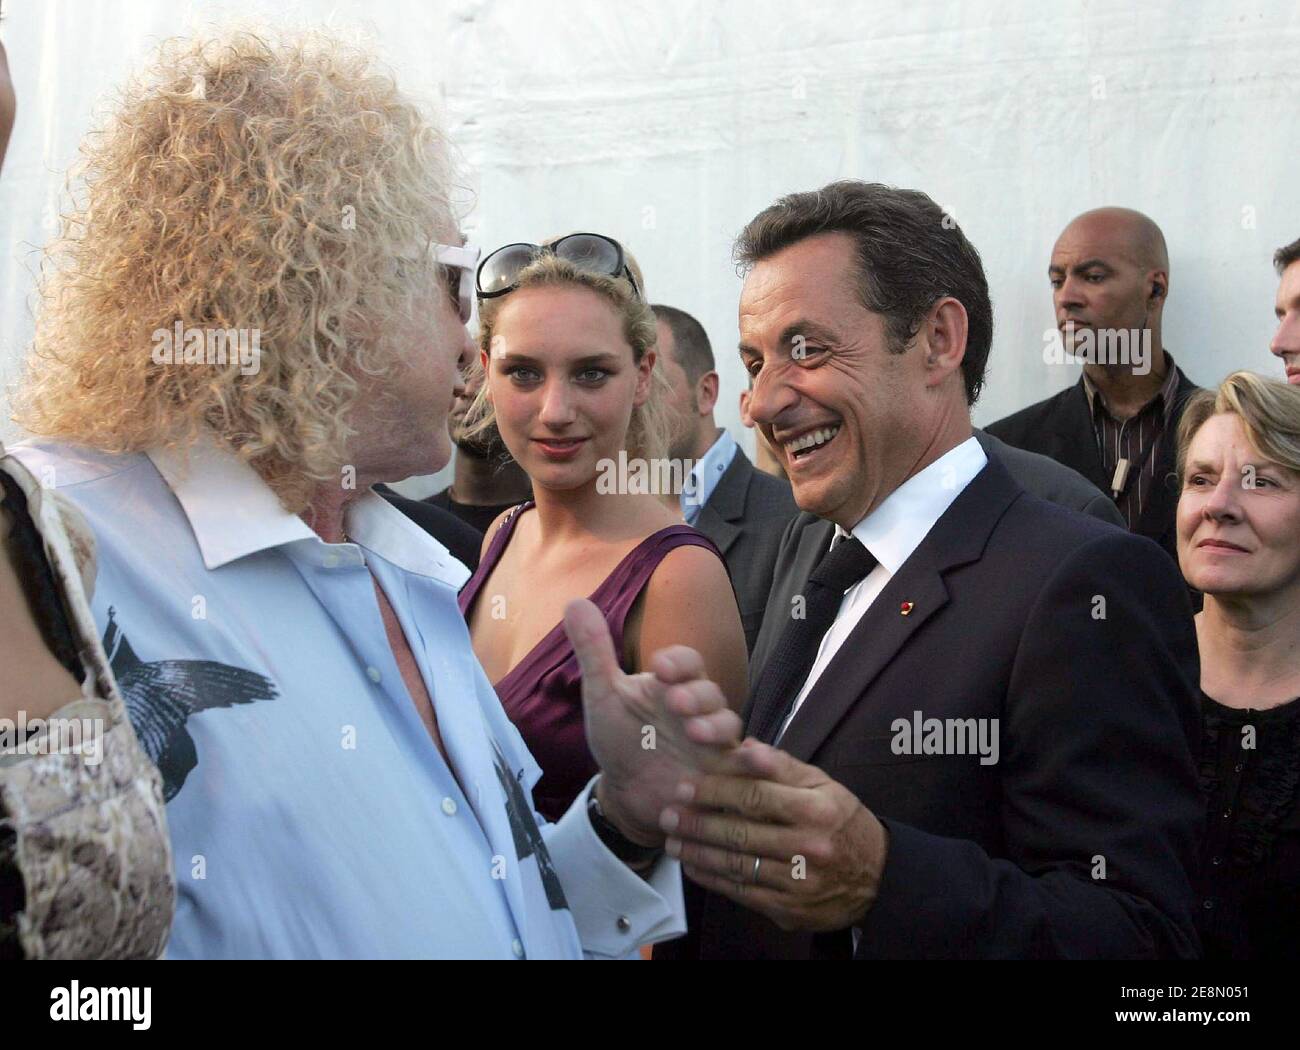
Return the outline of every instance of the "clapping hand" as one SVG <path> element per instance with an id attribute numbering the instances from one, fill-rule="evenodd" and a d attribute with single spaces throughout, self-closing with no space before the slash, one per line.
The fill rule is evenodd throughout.
<path id="1" fill-rule="evenodd" d="M 660 826 L 661 811 L 675 799 L 679 784 L 689 776 L 738 770 L 735 755 L 741 736 L 741 722 L 715 683 L 707 678 L 700 654 L 684 646 L 674 646 L 654 653 L 645 672 L 629 676 L 620 669 L 607 623 L 597 607 L 587 600 L 576 600 L 567 605 L 563 622 L 581 667 L 587 742 L 603 774 L 597 788 L 601 809 L 628 839 L 647 846 L 661 845 L 666 837 Z"/>

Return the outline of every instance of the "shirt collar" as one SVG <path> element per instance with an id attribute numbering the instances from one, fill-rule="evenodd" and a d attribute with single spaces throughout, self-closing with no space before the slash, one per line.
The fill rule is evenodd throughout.
<path id="1" fill-rule="evenodd" d="M 908 479 L 852 529 L 852 533 L 891 575 L 896 574 L 951 504 L 987 463 L 987 456 L 976 438 L 972 436 Z M 836 527 L 836 538 L 848 535 L 840 526 Z"/>
<path id="2" fill-rule="evenodd" d="M 1161 409 L 1166 420 L 1174 404 L 1179 383 L 1179 372 L 1173 357 L 1166 349 L 1164 353 L 1168 369 L 1165 381 L 1151 400 L 1139 410 L 1139 414 L 1158 398 L 1161 402 Z M 1085 394 L 1088 400 L 1090 416 L 1095 419 L 1098 408 L 1099 392 L 1085 371 L 1081 377 Z M 1100 397 L 1100 408 L 1109 413 L 1104 397 Z"/>
<path id="3" fill-rule="evenodd" d="M 694 466 L 689 477 L 691 483 L 681 492 L 680 501 L 684 515 L 689 518 L 691 514 L 697 513 L 709 499 L 718 482 L 733 461 L 737 447 L 733 437 L 724 429 L 707 452 Z"/>
<path id="4" fill-rule="evenodd" d="M 307 548 L 329 568 L 341 564 L 337 552 L 342 547 L 358 546 L 371 551 L 403 570 L 430 577 L 458 589 L 469 576 L 468 569 L 448 553 L 445 547 L 375 492 L 365 492 L 349 505 L 345 513 L 345 527 L 353 544 L 327 545 L 302 519 L 286 510 L 272 489 L 254 469 L 206 432 L 185 449 L 154 448 L 147 454 L 175 496 L 187 518 L 207 569 L 213 570 L 254 553 L 304 541 Z"/>
<path id="5" fill-rule="evenodd" d="M 458 591 L 471 576 L 469 569 L 449 552 L 447 548 L 422 527 L 375 492 L 369 491 L 350 504 L 345 516 L 347 533 L 354 543 L 377 554 L 397 567 L 411 573 L 439 580 Z"/>

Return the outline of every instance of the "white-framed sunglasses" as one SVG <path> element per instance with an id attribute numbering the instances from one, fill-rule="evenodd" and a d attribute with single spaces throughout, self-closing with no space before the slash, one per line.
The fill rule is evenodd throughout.
<path id="1" fill-rule="evenodd" d="M 433 259 L 444 267 L 448 292 L 457 309 L 462 324 L 467 324 L 471 317 L 475 286 L 475 277 L 481 250 L 478 246 L 464 245 L 459 246 L 434 243 L 430 248 Z M 459 271 L 457 276 L 453 271 Z"/>

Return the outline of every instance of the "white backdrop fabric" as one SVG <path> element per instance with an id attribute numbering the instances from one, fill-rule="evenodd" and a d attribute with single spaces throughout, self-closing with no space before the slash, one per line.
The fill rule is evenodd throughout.
<path id="1" fill-rule="evenodd" d="M 1241 367 L 1281 376 L 1268 348 L 1276 283 L 1270 254 L 1300 234 L 1296 163 L 1300 126 L 1300 7 L 1292 0 L 1060 0 L 804 2 L 663 0 L 8 0 L 2 33 L 20 103 L 0 184 L 0 381 L 12 382 L 31 339 L 34 277 L 40 246 L 52 233 L 77 145 L 125 78 L 144 63 L 159 40 L 229 23 L 325 26 L 373 42 L 407 91 L 441 109 L 470 183 L 466 230 L 485 247 L 578 229 L 606 232 L 628 245 L 644 267 L 650 297 L 698 315 L 713 340 L 723 382 L 719 418 L 752 451 L 754 435 L 739 425 L 737 400 L 744 378 L 735 354 L 739 281 L 730 258 L 731 241 L 747 220 L 780 195 L 850 176 L 925 190 L 950 211 L 982 254 L 994 298 L 996 327 L 988 384 L 974 417 L 984 424 L 1075 382 L 1079 366 L 1043 364 L 1043 332 L 1053 324 L 1046 266 L 1055 235 L 1079 211 L 1109 203 L 1145 210 L 1164 228 L 1172 258 L 1164 340 L 1188 374 L 1204 386 Z M 19 437 L 3 399 L 0 437 Z M 421 495 L 436 482 L 422 478 L 407 489 Z"/>

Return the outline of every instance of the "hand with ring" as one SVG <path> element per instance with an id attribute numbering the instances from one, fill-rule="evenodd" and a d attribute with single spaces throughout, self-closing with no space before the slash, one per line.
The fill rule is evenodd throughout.
<path id="1" fill-rule="evenodd" d="M 690 777 L 678 786 L 677 802 L 662 811 L 659 826 L 667 833 L 666 852 L 682 861 L 684 873 L 699 884 L 771 918 L 781 929 L 819 932 L 845 929 L 862 922 L 874 903 L 887 857 L 888 835 L 882 823 L 850 791 L 816 767 L 800 762 L 786 752 L 749 739 L 736 750 L 741 772 L 716 772 Z"/>

